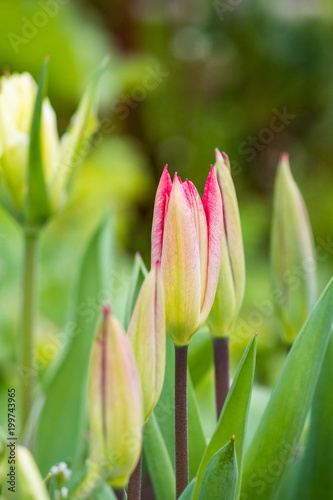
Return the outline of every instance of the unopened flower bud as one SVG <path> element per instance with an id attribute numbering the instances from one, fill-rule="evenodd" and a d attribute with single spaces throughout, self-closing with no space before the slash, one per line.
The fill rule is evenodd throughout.
<path id="1" fill-rule="evenodd" d="M 35 461 L 29 450 L 22 446 L 17 446 L 17 486 L 20 500 L 50 500 L 47 490 Z"/>
<path id="2" fill-rule="evenodd" d="M 218 185 L 222 196 L 223 222 L 223 235 L 221 257 L 219 275 L 219 280 L 215 297 L 207 322 L 211 332 L 214 336 L 221 337 L 226 337 L 230 335 L 241 306 L 243 300 L 245 285 L 245 266 L 244 251 L 238 204 L 235 189 L 230 170 L 229 158 L 226 154 L 216 150 L 216 160 L 215 167 Z"/>
<path id="3" fill-rule="evenodd" d="M 128 330 L 129 335 L 135 356 L 140 376 L 143 394 L 144 416 L 145 422 L 154 408 L 159 398 L 163 385 L 165 370 L 166 335 L 165 328 L 165 309 L 163 285 L 161 271 L 159 262 L 157 262 L 144 281 L 141 287 Z"/>
<path id="4" fill-rule="evenodd" d="M 137 463 L 141 452 L 142 444 L 143 413 L 142 392 L 139 375 L 130 341 L 119 322 L 111 313 L 106 305 L 103 309 L 104 318 L 93 348 L 89 378 L 89 416 L 91 433 L 92 457 L 100 466 L 109 470 L 108 477 L 109 484 L 115 488 L 123 488 L 128 482 L 129 478 Z"/>
<path id="5" fill-rule="evenodd" d="M 283 153 L 279 163 L 275 182 L 271 244 L 271 265 L 273 294 L 279 316 L 284 328 L 284 339 L 289 343 L 293 342 L 313 307 L 316 299 L 316 264 L 313 239 L 310 223 L 305 205 L 301 194 L 292 176 L 290 169 L 288 155 Z"/>

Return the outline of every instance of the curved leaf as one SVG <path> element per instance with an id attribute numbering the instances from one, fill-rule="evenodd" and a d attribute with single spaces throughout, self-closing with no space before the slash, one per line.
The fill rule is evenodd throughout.
<path id="1" fill-rule="evenodd" d="M 328 342 L 333 318 L 333 280 L 331 280 L 302 329 L 289 354 L 283 370 L 274 389 L 261 421 L 245 457 L 242 484 L 242 492 L 245 498 L 251 498 L 251 500 L 271 498 L 278 488 L 282 477 L 287 465 L 294 460 L 294 454 L 309 410 Z"/>
<path id="2" fill-rule="evenodd" d="M 149 473 L 153 486 L 156 500 L 169 500 L 175 498 L 175 477 L 171 461 L 162 435 L 154 413 L 152 413 L 144 427 L 143 449 Z"/>
<path id="3" fill-rule="evenodd" d="M 295 498 L 302 498 L 302 500 L 315 500 L 322 498 L 329 500 L 333 500 L 333 402 L 332 393 L 333 371 L 333 337 L 332 334 L 328 345 L 317 386 L 312 407 L 310 426 L 306 448 L 303 456 L 300 461 L 299 475 L 296 481 L 296 493 Z"/>
<path id="4" fill-rule="evenodd" d="M 179 500 L 192 500 L 196 482 L 196 478 L 194 478 L 188 485 L 179 498 Z"/>
<path id="5" fill-rule="evenodd" d="M 199 490 L 205 469 L 212 458 L 221 448 L 227 442 L 231 435 L 237 436 L 237 448 L 236 452 L 239 477 L 241 477 L 244 441 L 253 381 L 255 367 L 255 363 L 257 339 L 256 334 L 251 340 L 244 353 L 226 400 L 224 405 L 215 431 L 202 459 L 198 472 L 198 478 L 193 499 L 198 498 Z M 239 490 L 240 484 L 238 484 L 237 490 Z"/>
<path id="6" fill-rule="evenodd" d="M 234 500 L 236 495 L 238 474 L 237 460 L 235 448 L 235 438 L 233 437 L 230 441 L 215 454 L 208 464 L 206 469 L 203 475 L 199 492 L 198 500 Z"/>
<path id="7" fill-rule="evenodd" d="M 30 133 L 28 168 L 28 191 L 26 203 L 27 219 L 33 223 L 46 221 L 50 213 L 49 202 L 42 159 L 41 146 L 41 133 L 42 111 L 43 100 L 46 94 L 47 78 L 48 59 L 46 59 L 43 66 L 38 82 L 38 87 L 33 115 Z"/>

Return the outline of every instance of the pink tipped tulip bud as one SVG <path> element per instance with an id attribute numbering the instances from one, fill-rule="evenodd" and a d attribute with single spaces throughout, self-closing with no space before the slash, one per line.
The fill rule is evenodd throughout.
<path id="1" fill-rule="evenodd" d="M 136 359 L 138 370 L 140 375 L 143 394 L 144 414 L 145 422 L 154 408 L 159 398 L 163 385 L 165 370 L 166 342 L 165 323 L 165 307 L 163 285 L 161 271 L 159 262 L 157 262 L 148 275 L 142 284 L 129 327 L 128 332 Z"/>
<path id="2" fill-rule="evenodd" d="M 229 160 L 226 154 L 216 150 L 216 158 L 215 169 L 218 183 L 222 198 L 223 216 L 223 238 L 219 280 L 213 305 L 207 321 L 209 327 L 212 334 L 217 337 L 226 337 L 230 335 L 241 306 L 243 300 L 245 285 L 245 264 L 244 251 L 240 219 L 237 198 L 234 185 L 231 174 Z"/>
<path id="3" fill-rule="evenodd" d="M 279 162 L 275 184 L 271 244 L 271 266 L 273 291 L 278 313 L 284 328 L 284 340 L 289 343 L 293 342 L 314 305 L 316 298 L 316 263 L 313 239 L 310 222 L 302 196 L 292 176 L 290 169 L 288 155 L 282 154 Z"/>
<path id="4" fill-rule="evenodd" d="M 103 308 L 104 319 L 93 348 L 89 379 L 89 413 L 90 427 L 92 436 L 93 458 L 104 469 L 109 471 L 108 482 L 113 488 L 123 488 L 128 482 L 129 478 L 137 463 L 141 452 L 143 419 L 142 394 L 140 379 L 130 341 L 117 319 L 112 315 L 109 306 Z"/>
<path id="5" fill-rule="evenodd" d="M 213 166 L 208 176 L 202 201 L 193 183 L 187 180 L 183 183 L 176 173 L 172 183 L 166 166 L 157 189 L 155 201 L 152 231 L 152 262 L 161 261 L 166 307 L 166 322 L 167 330 L 176 345 L 187 345 L 193 335 L 202 325 L 206 320 L 211 308 L 217 287 L 221 255 L 222 237 L 222 205 L 221 196 Z"/>

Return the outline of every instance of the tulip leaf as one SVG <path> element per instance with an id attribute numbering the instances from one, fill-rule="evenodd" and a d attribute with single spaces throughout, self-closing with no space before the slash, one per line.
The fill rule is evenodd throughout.
<path id="1" fill-rule="evenodd" d="M 245 498 L 250 498 L 254 500 L 271 498 L 277 491 L 287 465 L 293 457 L 310 407 L 329 339 L 333 316 L 333 280 L 331 280 L 299 334 L 288 356 L 283 370 L 273 391 L 263 416 L 245 456 L 242 484 L 242 492 Z"/>
<path id="2" fill-rule="evenodd" d="M 325 500 L 333 500 L 333 494 L 333 410 L 332 386 L 333 376 L 333 336 L 331 335 L 318 381 L 312 407 L 309 433 L 305 451 L 300 461 L 298 479 L 293 483 L 296 483 L 296 491 L 295 498 L 302 498 L 302 500 L 315 500 L 319 498 L 325 498 Z"/>
<path id="3" fill-rule="evenodd" d="M 199 491 L 204 472 L 208 464 L 213 457 L 230 438 L 231 435 L 235 435 L 237 440 L 237 448 L 236 452 L 239 477 L 241 477 L 244 441 L 253 382 L 255 366 L 257 338 L 255 334 L 249 343 L 244 353 L 235 376 L 224 405 L 215 431 L 207 447 L 203 457 L 197 474 L 198 478 L 193 499 L 198 498 Z M 238 483 L 237 490 L 241 487 Z"/>
<path id="4" fill-rule="evenodd" d="M 65 328 L 68 333 L 67 343 L 58 361 L 49 376 L 49 383 L 46 379 L 44 391 L 46 398 L 41 414 L 36 444 L 36 458 L 44 476 L 51 466 L 62 461 L 69 460 L 75 470 L 84 444 L 83 431 L 87 417 L 87 409 L 86 391 L 90 354 L 95 332 L 100 315 L 100 309 L 98 301 L 102 291 L 109 286 L 108 278 L 110 277 L 109 266 L 111 254 L 111 230 L 108 216 L 97 229 L 91 238 L 83 257 L 77 282 L 74 305 Z"/>
<path id="5" fill-rule="evenodd" d="M 235 439 L 234 437 L 216 453 L 209 462 L 203 475 L 199 492 L 198 500 L 205 500 L 209 499 L 220 500 L 234 500 L 236 496 L 238 473 L 237 460 L 235 448 Z"/>
<path id="6" fill-rule="evenodd" d="M 124 327 L 127 332 L 130 321 L 135 305 L 141 286 L 144 280 L 148 273 L 147 269 L 141 256 L 139 253 L 136 253 L 134 263 L 131 280 L 126 303 L 124 323 Z"/>
<path id="7" fill-rule="evenodd" d="M 42 128 L 42 114 L 43 100 L 46 95 L 48 63 L 48 59 L 46 59 L 43 66 L 38 82 L 38 87 L 31 125 L 28 164 L 28 190 L 26 204 L 27 216 L 29 223 L 41 223 L 46 221 L 50 213 L 49 202 L 42 158 L 41 136 Z"/>
<path id="8" fill-rule="evenodd" d="M 196 482 L 196 478 L 194 478 L 188 485 L 179 498 L 179 500 L 192 500 Z"/>
<path id="9" fill-rule="evenodd" d="M 143 449 L 149 473 L 153 486 L 156 500 L 169 500 L 175 498 L 175 477 L 172 465 L 164 440 L 154 413 L 152 413 L 144 427 Z"/>
<path id="10" fill-rule="evenodd" d="M 175 438 L 174 433 L 174 386 L 175 378 L 174 345 L 170 337 L 167 335 L 166 350 L 166 368 L 164 384 L 160 398 L 155 410 L 155 415 L 157 419 L 173 465 L 174 465 L 174 456 L 175 452 L 174 443 Z M 188 431 L 189 453 L 189 476 L 191 480 L 196 474 L 202 456 L 206 447 L 206 441 L 199 413 L 195 394 L 189 372 L 188 373 Z"/>

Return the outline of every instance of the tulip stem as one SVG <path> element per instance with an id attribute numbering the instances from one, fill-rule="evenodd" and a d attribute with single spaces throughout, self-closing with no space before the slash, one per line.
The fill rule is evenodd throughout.
<path id="1" fill-rule="evenodd" d="M 129 481 L 128 488 L 127 499 L 130 500 L 141 500 L 141 485 L 142 463 L 142 454 L 141 452 L 139 460 L 131 476 Z"/>
<path id="2" fill-rule="evenodd" d="M 124 493 L 124 489 L 115 489 L 113 490 L 115 495 L 118 500 L 124 500 L 125 496 Z"/>
<path id="3" fill-rule="evenodd" d="M 213 340 L 214 360 L 215 374 L 215 388 L 216 406 L 216 410 L 217 420 L 219 419 L 223 406 L 229 390 L 229 341 L 228 337 L 214 337 Z"/>
<path id="4" fill-rule="evenodd" d="M 189 470 L 188 465 L 188 430 L 187 407 L 187 360 L 188 346 L 175 346 L 175 454 L 176 476 L 176 497 L 177 499 L 188 485 Z"/>
<path id="5" fill-rule="evenodd" d="M 38 232 L 34 231 L 25 230 L 24 235 L 23 277 L 23 288 L 21 326 L 21 347 L 19 373 L 20 383 L 20 395 L 19 395 L 21 406 L 21 433 L 23 432 L 28 420 L 31 409 L 32 403 L 34 382 L 35 376 L 33 368 L 33 333 L 35 310 L 36 286 L 37 260 Z"/>

